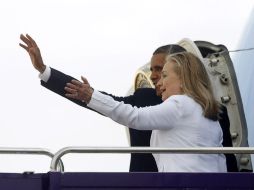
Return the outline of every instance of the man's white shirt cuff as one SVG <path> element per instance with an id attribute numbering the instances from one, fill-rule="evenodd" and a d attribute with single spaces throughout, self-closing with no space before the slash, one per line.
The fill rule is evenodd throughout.
<path id="1" fill-rule="evenodd" d="M 39 77 L 42 81 L 47 82 L 49 79 L 51 75 L 51 71 L 50 67 L 46 66 L 46 68 L 44 72 L 39 74 Z"/>

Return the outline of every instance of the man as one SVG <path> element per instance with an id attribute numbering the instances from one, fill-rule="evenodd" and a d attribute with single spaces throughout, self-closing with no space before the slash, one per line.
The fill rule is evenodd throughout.
<path id="1" fill-rule="evenodd" d="M 107 93 L 102 92 L 111 96 L 118 101 L 122 101 L 127 104 L 130 104 L 134 106 L 141 107 L 156 105 L 162 103 L 161 96 L 161 92 L 159 87 L 157 84 L 161 76 L 161 72 L 165 62 L 165 57 L 169 54 L 185 51 L 185 49 L 178 45 L 166 45 L 159 48 L 155 50 L 151 59 L 151 68 L 150 66 L 151 74 L 151 79 L 154 85 L 155 85 L 155 89 L 149 88 L 141 88 L 136 90 L 133 95 L 125 97 L 117 97 Z M 26 45 L 20 44 L 29 54 L 33 65 L 40 73 L 41 85 L 58 94 L 66 98 L 64 88 L 68 82 L 69 82 L 74 78 L 52 68 L 48 67 L 44 64 L 41 56 L 40 51 L 35 41 L 28 35 L 21 35 L 20 38 Z M 131 158 L 130 167 L 129 172 L 158 172 L 157 167 L 154 159 L 152 154 L 136 154 L 132 153 Z M 129 129 L 131 146 L 149 146 L 150 144 L 151 131 L 141 131 L 133 129 Z M 77 100 L 69 99 L 72 101 L 81 106 L 86 107 L 86 105 L 82 102 Z M 229 133 L 229 125 L 225 127 L 228 130 L 222 131 Z M 231 145 L 229 144 L 228 146 L 232 146 L 232 142 L 230 138 Z M 226 120 L 228 120 L 227 115 L 226 116 Z"/>

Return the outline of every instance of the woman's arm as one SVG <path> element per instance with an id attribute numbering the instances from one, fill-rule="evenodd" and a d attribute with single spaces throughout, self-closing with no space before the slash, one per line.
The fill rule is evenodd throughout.
<path id="1" fill-rule="evenodd" d="M 121 102 L 114 101 L 112 97 L 103 94 L 95 90 L 92 95 L 91 99 L 87 106 L 99 112 L 117 122 L 128 127 L 140 130 L 152 130 L 156 129 L 163 130 L 167 130 L 174 127 L 175 124 L 180 118 L 183 114 L 183 102 L 184 98 L 181 96 L 173 96 L 161 104 L 154 106 L 142 108 L 133 107 L 133 106 L 125 104 Z"/>

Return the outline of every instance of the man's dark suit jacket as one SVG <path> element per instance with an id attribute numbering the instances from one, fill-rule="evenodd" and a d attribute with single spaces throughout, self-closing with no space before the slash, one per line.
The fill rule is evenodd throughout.
<path id="1" fill-rule="evenodd" d="M 131 104 L 133 106 L 142 107 L 156 105 L 162 103 L 161 98 L 156 95 L 156 91 L 151 88 L 141 88 L 137 89 L 133 95 L 125 97 L 117 97 L 107 93 L 103 92 L 102 93 L 109 95 L 117 101 L 122 101 L 127 104 Z M 154 159 L 152 154 L 138 154 L 132 153 L 131 156 L 130 168 L 129 171 L 132 172 L 158 172 L 157 167 Z M 54 92 L 66 98 L 65 96 L 65 92 L 64 88 L 67 82 L 69 82 L 74 78 L 59 71 L 51 68 L 51 76 L 47 83 L 41 81 L 41 85 Z M 131 146 L 150 146 L 151 131 L 145 130 L 147 131 L 142 131 L 129 128 Z M 229 129 L 229 121 L 226 108 L 224 107 L 223 113 L 222 113 L 220 122 L 223 132 L 223 146 L 232 147 L 232 142 Z M 237 164 L 235 156 L 232 154 L 226 154 L 227 166 L 228 171 L 237 171 Z M 69 99 L 79 105 L 87 108 L 85 104 L 77 100 Z"/>

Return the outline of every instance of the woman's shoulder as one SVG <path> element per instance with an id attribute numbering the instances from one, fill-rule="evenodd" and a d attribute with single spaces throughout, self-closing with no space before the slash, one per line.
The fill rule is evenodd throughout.
<path id="1" fill-rule="evenodd" d="M 192 112 L 193 112 L 193 110 L 198 106 L 199 108 L 199 104 L 194 101 L 194 99 L 187 95 L 183 94 L 184 95 L 173 95 L 169 97 L 166 101 L 173 102 L 175 103 L 173 104 L 176 104 L 179 109 L 182 109 L 182 112 L 183 110 L 185 114 Z"/>
<path id="2" fill-rule="evenodd" d="M 190 96 L 183 94 L 181 95 L 174 95 L 170 96 L 167 100 L 175 101 L 185 103 L 195 103 L 195 101 Z"/>

